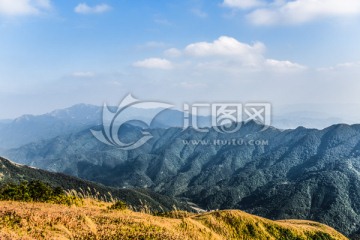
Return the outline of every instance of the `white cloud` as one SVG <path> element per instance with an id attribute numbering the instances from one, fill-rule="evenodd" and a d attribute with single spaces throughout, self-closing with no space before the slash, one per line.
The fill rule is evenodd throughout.
<path id="1" fill-rule="evenodd" d="M 257 0 L 224 0 L 223 5 L 227 7 L 242 9 L 245 9 L 257 7 L 261 6 L 265 4 L 263 1 Z"/>
<path id="2" fill-rule="evenodd" d="M 234 38 L 226 36 L 222 36 L 212 42 L 197 42 L 189 44 L 182 50 L 175 48 L 171 48 L 162 53 L 167 57 L 171 57 L 177 63 L 176 66 L 184 71 L 190 71 L 197 68 L 200 71 L 217 70 L 233 72 L 237 72 L 247 70 L 254 71 L 286 71 L 303 70 L 307 68 L 297 63 L 286 60 L 281 60 L 269 59 L 265 57 L 266 48 L 264 44 L 260 42 L 256 42 L 252 44 L 243 43 Z M 173 64 L 166 59 L 154 58 L 144 60 L 134 63 L 134 66 L 139 67 L 149 68 L 170 69 L 174 68 Z"/>
<path id="3" fill-rule="evenodd" d="M 248 19 L 253 23 L 259 25 L 286 24 L 299 24 L 326 17 L 345 17 L 357 15 L 360 15 L 360 0 L 341 0 L 343 1 L 335 0 L 296 0 L 294 1 L 277 1 L 276 3 L 270 4 L 263 8 L 259 8 L 248 14 Z"/>
<path id="4" fill-rule="evenodd" d="M 188 55 L 198 57 L 221 57 L 229 59 L 235 59 L 240 62 L 244 65 L 249 65 L 251 66 L 258 65 L 261 60 L 262 62 L 263 54 L 265 51 L 265 47 L 263 43 L 257 42 L 252 45 L 240 42 L 234 38 L 226 36 L 222 36 L 216 40 L 212 42 L 201 42 L 189 44 L 185 49 L 185 53 Z"/>
<path id="5" fill-rule="evenodd" d="M 48 10 L 52 7 L 51 6 L 50 0 L 0 0 L 0 15 L 11 16 L 32 15 L 40 14 L 43 10 Z"/>
<path id="6" fill-rule="evenodd" d="M 109 5 L 105 4 L 101 4 L 94 6 L 90 6 L 85 3 L 80 3 L 80 4 L 76 6 L 74 10 L 76 13 L 83 14 L 100 14 L 111 10 L 111 8 Z"/>
<path id="7" fill-rule="evenodd" d="M 196 57 L 205 58 L 205 61 L 200 62 L 198 65 L 202 67 L 206 66 L 212 68 L 222 68 L 224 69 L 244 67 L 249 67 L 257 69 L 270 69 L 268 68 L 279 70 L 296 70 L 304 69 L 307 68 L 299 64 L 288 61 L 282 61 L 271 59 L 266 59 L 265 54 L 266 48 L 264 44 L 260 42 L 256 42 L 252 45 L 245 43 L 243 43 L 234 38 L 226 36 L 223 36 L 212 42 L 204 42 L 192 43 L 185 48 L 184 52 L 188 55 Z"/>
<path id="8" fill-rule="evenodd" d="M 155 69 L 159 69 L 168 70 L 173 68 L 173 67 L 172 63 L 168 60 L 167 59 L 155 58 L 151 58 L 135 62 L 133 65 L 133 66 L 142 68 Z"/>
<path id="9" fill-rule="evenodd" d="M 164 53 L 165 56 L 173 58 L 178 57 L 179 57 L 183 54 L 182 53 L 179 49 L 175 48 L 169 48 L 171 49 L 167 49 Z"/>
<path id="10" fill-rule="evenodd" d="M 276 70 L 302 70 L 306 69 L 306 67 L 302 65 L 288 61 L 282 61 L 271 59 L 266 59 L 265 62 L 265 66 L 272 68 Z"/>
<path id="11" fill-rule="evenodd" d="M 220 38 L 211 43 L 207 42 L 199 42 L 190 44 L 185 48 L 185 52 L 190 55 L 197 56 L 220 56 L 218 55 L 227 56 L 233 56 L 254 55 L 258 55 L 265 51 L 265 47 L 263 44 L 258 42 L 252 45 L 246 44 L 240 42 L 234 38 L 226 36 L 221 36 Z"/>
<path id="12" fill-rule="evenodd" d="M 280 16 L 275 12 L 271 10 L 265 9 L 258 9 L 247 15 L 247 17 L 253 24 L 258 25 L 272 25 L 278 22 L 280 22 Z"/>

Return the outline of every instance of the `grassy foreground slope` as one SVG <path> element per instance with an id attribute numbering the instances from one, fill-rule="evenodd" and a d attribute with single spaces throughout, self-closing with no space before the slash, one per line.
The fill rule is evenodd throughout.
<path id="1" fill-rule="evenodd" d="M 141 210 L 145 205 L 153 211 L 170 211 L 174 209 L 174 206 L 179 209 L 191 211 L 191 207 L 186 203 L 174 198 L 162 195 L 143 189 L 119 189 L 108 187 L 92 182 L 87 181 L 74 177 L 69 176 L 64 174 L 51 172 L 39 169 L 32 168 L 27 166 L 14 163 L 9 160 L 0 157 L 0 187 L 1 187 L 9 183 L 19 183 L 23 181 L 40 181 L 54 187 L 60 187 L 67 191 L 73 190 L 78 193 L 85 193 L 82 195 L 89 195 L 93 197 L 98 196 L 105 201 L 109 201 L 113 198 L 123 201 L 137 210 Z"/>
<path id="2" fill-rule="evenodd" d="M 220 211 L 198 214 L 194 214 L 182 212 L 174 212 L 166 217 L 155 216 L 128 210 L 108 210 L 110 204 L 91 200 L 85 200 L 85 204 L 78 207 L 70 207 L 45 203 L 28 203 L 9 201 L 0 202 L 0 239 L 4 240 L 23 239 L 139 239 L 160 239 L 164 240 L 171 239 L 191 240 L 200 239 L 277 239 L 317 239 L 321 240 L 330 239 L 348 239 L 330 227 L 315 222 L 294 220 L 278 221 L 272 221 L 236 210 Z"/>

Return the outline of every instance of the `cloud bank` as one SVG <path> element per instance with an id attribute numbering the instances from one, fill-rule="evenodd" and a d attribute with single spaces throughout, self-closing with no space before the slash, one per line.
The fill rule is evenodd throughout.
<path id="1" fill-rule="evenodd" d="M 0 0 L 0 15 L 9 16 L 17 16 L 36 15 L 41 13 L 44 11 L 51 9 L 51 4 L 50 0 Z"/>
<path id="2" fill-rule="evenodd" d="M 250 10 L 246 14 L 247 19 L 251 22 L 256 25 L 294 24 L 300 24 L 324 18 L 335 18 L 333 17 L 341 18 L 355 16 L 360 16 L 360 1 L 356 0 L 298 0 L 292 1 L 280 0 L 276 0 L 270 3 L 264 1 L 254 0 L 224 0 L 223 5 L 230 8 L 244 10 Z"/>
<path id="3" fill-rule="evenodd" d="M 164 69 L 172 69 L 175 65 L 184 68 L 197 68 L 202 69 L 207 68 L 228 70 L 232 71 L 251 70 L 263 71 L 264 70 L 283 71 L 304 70 L 306 67 L 288 60 L 278 60 L 265 57 L 266 47 L 262 42 L 256 42 L 252 44 L 243 43 L 234 38 L 227 36 L 222 36 L 212 42 L 197 42 L 189 44 L 182 50 L 175 48 L 170 48 L 163 53 L 166 57 L 171 58 L 173 62 L 167 59 L 154 58 L 146 59 L 142 61 L 135 62 L 133 65 L 137 67 Z M 172 63 L 176 61 L 176 64 Z"/>
<path id="4" fill-rule="evenodd" d="M 93 6 L 90 6 L 85 3 L 81 3 L 75 7 L 74 11 L 79 14 L 99 14 L 107 12 L 111 10 L 111 8 L 109 5 L 105 4 L 101 4 Z"/>

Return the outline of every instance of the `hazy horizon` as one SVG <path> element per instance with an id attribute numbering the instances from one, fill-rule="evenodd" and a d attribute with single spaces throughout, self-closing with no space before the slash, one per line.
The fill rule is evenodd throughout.
<path id="1" fill-rule="evenodd" d="M 310 128 L 322 129 L 335 124 L 356 124 L 360 123 L 360 121 L 354 114 L 352 119 L 346 119 L 341 117 L 337 117 L 336 113 L 330 114 L 326 113 L 326 109 L 324 105 L 319 105 L 314 108 L 313 111 L 308 110 L 309 106 L 305 105 L 298 106 L 288 105 L 284 105 L 279 108 L 272 108 L 270 125 L 282 129 L 294 129 L 300 126 Z M 66 107 L 38 113 L 26 113 L 13 118 L 0 119 L 0 122 L 6 123 L 6 122 L 28 116 L 40 116 L 55 113 L 59 111 L 65 111 L 71 108 L 81 107 L 84 105 L 88 107 L 97 107 L 100 109 L 104 107 L 104 105 L 98 105 L 82 103 L 80 103 Z M 156 107 L 143 108 L 133 107 L 131 108 L 134 109 L 127 118 L 134 120 L 142 120 L 140 119 L 133 119 L 133 117 L 141 117 L 135 114 L 142 112 L 145 118 L 153 110 L 160 109 Z M 196 115 L 206 117 L 210 117 L 212 112 L 201 111 Z M 185 110 L 180 106 L 174 106 L 168 109 L 182 112 Z M 115 109 L 118 105 L 106 105 Z M 354 109 L 358 108 L 358 106 L 350 106 Z M 99 111 L 99 120 L 101 119 L 101 115 Z M 162 108 L 161 113 L 166 108 Z M 172 103 L 168 102 L 166 103 L 172 105 Z M 332 108 L 333 106 L 329 105 L 328 107 Z M 81 112 L 77 112 L 77 114 L 81 114 Z M 340 113 L 344 115 L 344 112 Z M 82 110 L 78 108 L 77 110 Z"/>

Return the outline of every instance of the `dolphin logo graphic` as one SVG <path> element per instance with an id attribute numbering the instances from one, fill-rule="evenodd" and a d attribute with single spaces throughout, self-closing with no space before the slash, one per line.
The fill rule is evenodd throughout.
<path id="1" fill-rule="evenodd" d="M 129 143 L 123 143 L 119 138 L 119 131 L 122 125 L 130 120 L 137 120 L 129 118 L 129 111 L 133 108 L 155 108 L 155 111 L 151 111 L 151 115 L 143 121 L 148 127 L 157 114 L 166 109 L 173 107 L 174 106 L 166 103 L 156 102 L 143 102 L 135 98 L 130 94 L 122 100 L 119 106 L 115 112 L 112 112 L 106 104 L 104 104 L 103 109 L 102 124 L 103 122 L 103 129 L 99 131 L 97 130 L 90 130 L 94 137 L 105 144 L 112 146 L 117 147 L 124 150 L 132 150 L 140 147 L 148 141 L 153 137 L 150 132 L 142 131 L 143 136 L 135 142 Z"/>

